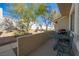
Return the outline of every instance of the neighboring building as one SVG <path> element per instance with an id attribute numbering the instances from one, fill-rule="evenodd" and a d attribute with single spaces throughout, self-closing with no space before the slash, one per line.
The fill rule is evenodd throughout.
<path id="1" fill-rule="evenodd" d="M 37 28 L 41 29 L 46 30 L 46 26 L 43 24 L 40 28 L 39 24 L 33 24 L 31 28 L 32 30 L 36 30 Z M 54 30 L 54 26 L 52 25 L 53 26 L 48 26 L 48 30 Z"/>
<path id="2" fill-rule="evenodd" d="M 0 8 L 0 18 L 3 18 L 3 10 L 4 9 Z"/>

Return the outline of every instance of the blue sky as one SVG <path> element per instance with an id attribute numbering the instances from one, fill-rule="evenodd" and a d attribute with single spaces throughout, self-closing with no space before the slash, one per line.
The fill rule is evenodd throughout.
<path id="1" fill-rule="evenodd" d="M 59 12 L 59 9 L 56 3 L 49 3 L 48 6 L 49 4 L 50 8 L 55 10 Z"/>

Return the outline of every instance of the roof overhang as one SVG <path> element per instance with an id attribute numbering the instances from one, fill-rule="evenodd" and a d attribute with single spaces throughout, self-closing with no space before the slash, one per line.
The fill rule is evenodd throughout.
<path id="1" fill-rule="evenodd" d="M 60 12 L 62 16 L 68 16 L 70 12 L 72 4 L 73 3 L 58 3 L 58 5 Z"/>

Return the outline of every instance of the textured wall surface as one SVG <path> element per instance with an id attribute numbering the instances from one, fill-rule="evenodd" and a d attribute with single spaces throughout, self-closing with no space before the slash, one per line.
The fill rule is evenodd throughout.
<path id="1" fill-rule="evenodd" d="M 18 38 L 17 42 L 18 41 L 17 55 L 22 56 L 27 55 L 40 46 L 49 39 L 50 39 L 53 33 L 53 31 L 48 31 L 50 32 L 46 32 L 38 34 L 25 36 Z"/>
<path id="2" fill-rule="evenodd" d="M 57 24 L 55 24 L 55 30 L 58 30 L 64 28 L 62 29 L 67 29 L 68 31 L 69 27 L 69 17 L 66 16 L 62 19 L 55 20 L 57 21 Z"/>

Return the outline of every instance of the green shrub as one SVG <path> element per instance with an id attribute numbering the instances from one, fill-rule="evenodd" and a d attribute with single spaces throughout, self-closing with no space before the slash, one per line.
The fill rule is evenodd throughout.
<path id="1" fill-rule="evenodd" d="M 29 33 L 27 33 L 23 31 L 24 32 L 20 31 L 22 32 L 16 32 L 15 35 L 16 37 L 21 36 L 28 34 Z"/>

